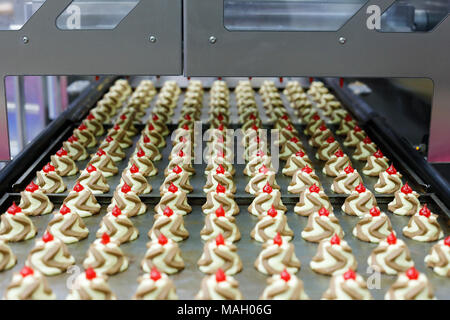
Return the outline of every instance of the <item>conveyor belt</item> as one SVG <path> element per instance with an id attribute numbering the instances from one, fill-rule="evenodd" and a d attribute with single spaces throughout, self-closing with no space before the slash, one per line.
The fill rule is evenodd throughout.
<path id="1" fill-rule="evenodd" d="M 187 268 L 178 274 L 172 276 L 180 299 L 192 299 L 199 289 L 200 282 L 204 275 L 198 270 L 197 263 L 203 249 L 203 242 L 200 238 L 200 231 L 204 223 L 204 216 L 201 211 L 201 206 L 206 200 L 202 189 L 206 180 L 203 174 L 205 165 L 193 165 L 197 173 L 190 180 L 195 191 L 187 196 L 194 211 L 185 217 L 185 225 L 190 234 L 188 239 L 179 244 Z M 168 164 L 168 157 L 171 147 L 170 134 L 167 139 L 168 144 L 162 151 L 163 159 L 155 163 L 159 172 L 157 176 L 148 178 L 154 190 L 149 194 L 141 196 L 142 201 L 148 205 L 148 213 L 131 219 L 141 234 L 137 240 L 120 246 L 130 259 L 130 266 L 127 271 L 110 277 L 109 283 L 119 299 L 130 299 L 136 289 L 138 276 L 142 274 L 140 263 L 146 251 L 147 233 L 153 223 L 153 207 L 160 199 L 158 188 L 164 178 L 163 170 Z M 240 207 L 240 213 L 236 218 L 243 239 L 236 243 L 243 264 L 243 271 L 235 276 L 246 299 L 257 299 L 266 285 L 266 277 L 255 270 L 253 264 L 262 246 L 250 238 L 250 232 L 258 220 L 247 212 L 247 207 L 252 199 L 244 190 L 249 178 L 242 174 L 245 165 L 236 164 L 235 182 L 237 186 L 236 201 Z M 288 208 L 287 216 L 289 225 L 295 233 L 294 242 L 297 257 L 302 261 L 302 268 L 297 275 L 304 281 L 306 293 L 313 299 L 319 299 L 328 286 L 330 277 L 318 275 L 310 269 L 309 264 L 317 249 L 317 244 L 307 242 L 300 235 L 308 220 L 293 213 L 293 207 L 298 200 L 298 196 L 287 193 L 287 186 L 290 180 L 279 172 L 276 179 L 282 189 L 282 199 Z M 353 250 L 358 262 L 358 271 L 365 279 L 372 274 L 367 273 L 367 257 L 376 245 L 359 241 L 350 232 L 359 219 L 343 214 L 340 208 L 346 196 L 332 193 L 330 187 L 332 179 L 320 173 L 324 163 L 314 159 L 315 150 L 306 142 L 306 137 L 302 136 L 304 146 L 329 197 L 338 218 L 346 234 L 345 238 Z M 20 198 L 19 192 L 33 179 L 35 174 L 50 158 L 79 123 L 75 121 L 55 135 L 48 136 L 48 147 L 41 153 L 34 154 L 34 161 L 30 166 L 21 166 L 21 173 L 0 200 L 0 212 L 4 212 L 9 205 Z M 422 179 L 414 173 L 387 148 L 383 141 L 374 137 L 375 142 L 395 164 L 414 189 L 421 194 L 420 201 L 427 204 L 433 212 L 440 216 L 440 223 L 446 235 L 450 234 L 448 211 L 435 194 L 427 192 Z M 107 179 L 112 191 L 106 194 L 95 196 L 103 206 L 101 214 L 83 219 L 90 231 L 89 238 L 69 246 L 69 251 L 73 254 L 80 269 L 88 247 L 94 241 L 96 232 L 106 207 L 111 201 L 112 193 L 119 181 L 120 175 Z M 425 266 L 424 259 L 431 247 L 432 243 L 421 243 L 402 237 L 410 249 L 417 268 L 426 274 L 433 286 L 438 299 L 448 299 L 450 295 L 449 280 L 438 276 Z M 11 270 L 0 273 L 0 295 L 4 292 L 14 272 L 18 272 L 23 265 L 27 255 L 34 245 L 35 239 L 17 243 L 11 243 L 11 247 L 18 257 L 18 264 Z M 68 292 L 67 282 L 75 274 L 64 274 L 48 278 L 50 285 L 57 295 L 58 299 L 64 299 Z M 381 288 L 370 290 L 375 299 L 383 299 L 385 293 L 397 277 L 381 275 Z M 388 213 L 397 234 L 402 235 L 401 229 L 409 222 L 409 217 L 401 217 Z M 38 228 L 38 237 L 42 236 L 51 215 L 31 218 Z M 375 195 L 382 211 L 388 212 L 387 205 L 394 197 L 385 195 Z M 67 193 L 48 195 L 57 208 L 66 197 Z M 128 158 L 134 149 L 134 145 L 126 150 L 128 157 L 119 163 L 119 171 L 125 168 Z M 367 187 L 372 190 L 376 179 L 363 176 L 364 181 Z M 181 96 L 173 120 L 177 120 L 184 96 Z M 63 178 L 70 190 L 76 178 Z M 80 169 L 84 168 L 87 161 L 76 163 Z M 232 108 L 236 109 L 233 92 L 231 96 Z M 302 132 L 303 126 L 296 123 L 297 129 Z M 97 148 L 90 148 L 89 153 L 94 153 Z M 136 125 L 139 131 L 143 129 L 143 125 Z M 203 130 L 207 129 L 209 125 L 203 124 Z M 209 101 L 206 93 L 203 101 Z M 361 171 L 361 163 L 355 168 Z M 344 148 L 349 155 L 353 152 Z M 230 127 L 236 128 L 240 126 L 235 124 Z M 174 129 L 175 125 L 170 125 L 170 130 Z M 284 162 L 280 162 L 280 167 L 284 166 Z M 138 135 L 133 142 L 137 143 Z M 266 122 L 265 127 L 271 127 Z M 343 140 L 338 138 L 341 145 Z M 100 141 L 105 137 L 98 137 Z"/>

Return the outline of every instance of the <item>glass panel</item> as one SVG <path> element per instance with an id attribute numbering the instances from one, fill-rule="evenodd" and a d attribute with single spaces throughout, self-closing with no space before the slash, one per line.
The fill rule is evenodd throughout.
<path id="1" fill-rule="evenodd" d="M 41 7 L 45 0 L 36 1 L 26 0 L 0 0 L 0 30 L 20 30 L 23 26 L 37 10 Z"/>
<path id="2" fill-rule="evenodd" d="M 74 0 L 57 19 L 57 27 L 64 30 L 89 29 L 113 29 L 133 10 L 140 0 L 123 0 L 119 1 L 103 0 Z"/>
<path id="3" fill-rule="evenodd" d="M 228 30 L 237 31 L 253 30 L 258 31 L 337 31 L 355 14 L 356 14 L 368 0 L 224 0 L 224 22 L 225 26 Z"/>
<path id="4" fill-rule="evenodd" d="M 381 32 L 425 32 L 430 31 L 436 27 L 439 23 L 445 19 L 450 12 L 450 0 L 398 0 L 387 10 L 383 13 L 381 21 Z"/>

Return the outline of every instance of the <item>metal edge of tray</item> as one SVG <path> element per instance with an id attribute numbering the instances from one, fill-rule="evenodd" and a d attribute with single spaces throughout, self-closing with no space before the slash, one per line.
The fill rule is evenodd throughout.
<path id="1" fill-rule="evenodd" d="M 373 109 L 359 97 L 350 92 L 348 88 L 340 88 L 338 81 L 334 79 L 324 79 L 325 83 L 335 92 L 337 97 L 347 106 L 358 119 L 364 123 L 368 131 L 374 137 L 374 140 L 378 139 L 384 142 L 383 145 L 406 168 L 418 178 L 423 181 L 423 185 L 429 193 L 435 193 L 446 208 L 444 211 L 449 218 L 450 212 L 448 209 L 450 206 L 450 185 L 444 179 L 426 160 L 426 159 L 413 149 L 411 145 L 401 137 L 397 135 L 393 129 L 387 125 L 382 116 L 373 111 Z M 362 116 L 362 120 L 358 118 Z"/>

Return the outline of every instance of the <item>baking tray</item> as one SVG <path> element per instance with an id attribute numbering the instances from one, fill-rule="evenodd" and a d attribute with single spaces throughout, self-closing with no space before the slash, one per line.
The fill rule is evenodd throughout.
<path id="1" fill-rule="evenodd" d="M 188 239 L 179 244 L 187 267 L 180 273 L 172 276 L 180 299 L 192 299 L 199 289 L 201 280 L 204 276 L 197 267 L 197 262 L 202 253 L 203 243 L 199 235 L 205 220 L 200 208 L 206 200 L 202 189 L 206 181 L 204 174 L 205 164 L 193 165 L 197 172 L 189 179 L 195 191 L 188 195 L 189 203 L 193 209 L 192 213 L 185 217 L 185 225 L 190 234 Z M 149 206 L 146 214 L 131 219 L 140 232 L 139 238 L 133 242 L 120 245 L 131 261 L 128 271 L 110 277 L 109 282 L 114 293 L 121 299 L 130 299 L 137 289 L 137 278 L 143 273 L 139 265 L 146 252 L 147 233 L 153 224 L 154 205 L 160 200 L 159 187 L 164 178 L 163 170 L 168 165 L 168 155 L 172 147 L 168 135 L 167 146 L 161 150 L 164 159 L 155 162 L 159 174 L 148 179 L 154 190 L 149 194 L 141 196 L 142 201 Z M 261 249 L 261 244 L 251 239 L 250 234 L 258 219 L 247 212 L 247 207 L 253 198 L 243 190 L 250 179 L 242 174 L 245 165 L 235 164 L 236 174 L 234 180 L 237 186 L 236 199 L 241 211 L 236 219 L 243 238 L 236 243 L 243 266 L 243 271 L 236 276 L 245 299 L 257 299 L 265 288 L 267 277 L 255 270 L 253 264 Z M 277 181 L 281 188 L 283 201 L 287 206 L 288 223 L 295 235 L 293 242 L 297 256 L 303 265 L 298 275 L 304 282 L 307 294 L 313 299 L 319 299 L 328 287 L 330 277 L 315 274 L 308 266 L 317 249 L 317 244 L 306 242 L 300 235 L 307 222 L 307 218 L 295 215 L 293 208 L 299 196 L 287 193 L 287 187 L 291 179 L 280 174 L 285 162 L 280 160 L 280 169 L 277 175 Z M 346 196 L 332 193 L 330 187 L 333 179 L 322 174 L 323 162 L 315 159 L 315 149 L 311 148 L 307 142 L 307 137 L 301 135 L 307 152 L 322 183 L 345 233 L 345 239 L 352 248 L 358 263 L 358 272 L 365 278 L 371 275 L 367 273 L 367 257 L 376 245 L 360 241 L 352 236 L 351 231 L 358 219 L 342 213 L 340 208 Z M 107 180 L 112 190 L 107 194 L 95 196 L 102 205 L 101 214 L 83 219 L 90 232 L 88 239 L 69 245 L 69 250 L 75 258 L 78 268 L 74 268 L 71 273 L 48 277 L 50 286 L 55 292 L 58 299 L 64 299 L 69 291 L 68 286 L 76 275 L 83 270 L 82 263 L 89 246 L 95 239 L 95 235 L 115 187 L 119 182 L 120 178 L 120 174 Z M 4 212 L 11 203 L 20 199 L 19 192 L 34 178 L 35 172 L 41 168 L 59 148 L 77 125 L 75 122 L 73 126 L 50 141 L 54 141 L 22 176 L 14 185 L 14 191 L 4 195 L 0 201 L 0 212 Z M 402 237 L 410 249 L 412 257 L 420 271 L 426 273 L 434 288 L 438 299 L 450 299 L 450 281 L 433 273 L 424 263 L 424 258 L 434 243 L 422 243 Z M 11 247 L 18 258 L 18 263 L 13 269 L 0 273 L 0 295 L 4 292 L 11 279 L 12 273 L 20 271 L 36 239 L 42 236 L 52 215 L 31 218 L 39 230 L 37 237 L 20 243 L 11 243 Z M 421 194 L 420 201 L 427 204 L 433 212 L 440 216 L 439 221 L 446 235 L 450 234 L 450 225 L 447 210 L 435 195 L 423 192 L 420 181 L 397 161 L 394 154 L 387 154 L 414 189 Z M 409 222 L 409 217 L 400 217 L 387 212 L 387 205 L 394 197 L 375 194 L 380 207 L 388 214 L 397 233 L 401 235 L 401 229 Z M 380 289 L 373 289 L 372 294 L 375 299 L 383 299 L 385 293 L 397 277 L 381 275 Z M 231 121 L 235 123 L 230 127 L 238 129 L 234 94 L 231 92 L 232 114 Z M 50 194 L 50 199 L 58 208 L 68 192 L 61 194 Z M 126 150 L 127 157 L 117 164 L 120 171 L 127 166 L 129 156 L 134 150 L 134 145 Z M 256 95 L 261 117 L 266 128 L 270 127 L 261 106 L 259 96 Z M 172 121 L 178 120 L 183 98 L 182 93 Z M 377 180 L 362 176 L 367 187 L 373 191 L 373 185 Z M 64 178 L 70 190 L 77 178 Z M 77 162 L 79 169 L 84 169 L 88 160 Z M 202 120 L 207 121 L 207 106 L 202 113 Z M 383 141 L 375 141 L 380 147 L 384 151 Z M 204 104 L 208 103 L 208 93 L 205 91 Z M 303 126 L 296 124 L 297 129 L 302 132 Z M 89 153 L 93 154 L 98 149 L 90 148 Z M 358 166 L 358 161 L 354 161 L 356 169 L 361 170 Z M 352 154 L 347 148 L 343 149 L 348 155 Z M 142 130 L 144 125 L 137 125 L 138 130 Z M 173 124 L 168 126 L 173 130 L 177 127 Z M 288 112 L 292 111 L 285 102 Z M 204 124 L 203 131 L 210 125 Z M 342 138 L 337 140 L 342 144 Z M 133 142 L 137 142 L 137 135 Z"/>

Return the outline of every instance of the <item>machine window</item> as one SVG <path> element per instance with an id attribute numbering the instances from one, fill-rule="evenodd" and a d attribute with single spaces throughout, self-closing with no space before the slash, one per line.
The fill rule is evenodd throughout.
<path id="1" fill-rule="evenodd" d="M 39 1 L 21 0 L 0 0 L 0 30 L 20 30 L 23 26 L 31 17 L 42 5 L 46 0 Z"/>
<path id="2" fill-rule="evenodd" d="M 337 31 L 361 9 L 367 2 L 367 0 L 258 0 L 224 0 L 224 24 L 227 29 L 231 31 Z"/>
<path id="3" fill-rule="evenodd" d="M 430 0 L 426 1 L 420 0 L 398 0 L 383 13 L 381 21 L 381 32 L 427 32 L 431 31 L 441 22 L 447 17 L 450 12 L 450 1 L 446 0 Z"/>
<path id="4" fill-rule="evenodd" d="M 58 28 L 64 30 L 91 29 L 114 29 L 136 6 L 140 0 L 122 0 L 118 1 L 104 0 L 74 0 L 57 19 L 56 23 Z"/>

